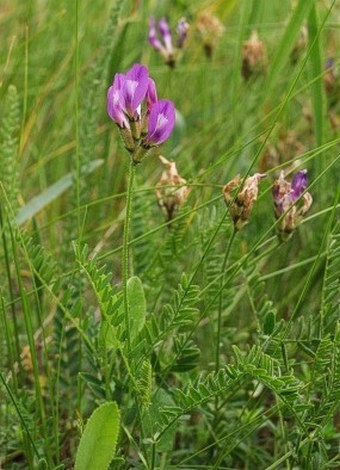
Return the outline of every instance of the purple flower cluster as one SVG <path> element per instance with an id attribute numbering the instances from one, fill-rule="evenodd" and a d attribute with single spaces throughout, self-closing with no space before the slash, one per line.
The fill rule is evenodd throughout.
<path id="1" fill-rule="evenodd" d="M 189 27 L 189 25 L 184 18 L 180 19 L 176 27 L 177 41 L 176 45 L 174 45 L 170 27 L 165 17 L 160 19 L 157 25 L 154 17 L 151 17 L 149 21 L 149 30 L 148 37 L 150 45 L 159 52 L 160 52 L 169 66 L 174 67 L 176 60 L 176 56 L 177 50 L 182 48 L 186 39 Z"/>
<path id="2" fill-rule="evenodd" d="M 115 74 L 113 82 L 109 88 L 107 94 L 107 112 L 110 117 L 118 126 L 121 132 L 126 148 L 132 153 L 136 153 L 136 151 L 142 149 L 146 150 L 159 145 L 166 141 L 172 132 L 175 124 L 175 107 L 172 101 L 164 99 L 158 99 L 156 84 L 149 76 L 148 68 L 144 65 L 134 64 L 126 74 L 120 73 Z"/>
<path id="3" fill-rule="evenodd" d="M 274 185 L 272 190 L 275 207 L 277 214 L 280 215 L 284 213 L 287 209 L 299 199 L 302 194 L 306 189 L 308 184 L 307 174 L 307 170 L 301 170 L 295 174 L 293 178 L 291 183 L 287 182 L 284 178 L 284 174 L 282 172 L 280 177 Z"/>
<path id="4" fill-rule="evenodd" d="M 307 170 L 301 170 L 295 174 L 291 182 L 286 181 L 283 171 L 277 180 L 273 184 L 272 191 L 276 217 L 279 219 L 279 223 L 278 227 L 280 238 L 285 239 L 293 232 L 300 222 L 302 218 L 310 208 L 312 203 L 312 197 L 309 192 L 306 191 L 308 184 Z"/>

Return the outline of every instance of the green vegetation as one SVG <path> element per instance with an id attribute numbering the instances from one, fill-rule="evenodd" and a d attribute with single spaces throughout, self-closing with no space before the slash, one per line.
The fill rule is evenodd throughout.
<path id="1" fill-rule="evenodd" d="M 339 446 L 340 432 L 340 233 L 339 226 L 340 114 L 340 4 L 331 0 L 162 0 L 60 0 L 3 0 L 0 5 L 1 57 L 0 80 L 0 466 L 4 469 L 170 469 L 322 470 L 340 468 Z M 177 113 L 176 125 L 171 137 L 138 165 L 131 164 L 117 125 L 106 114 L 106 94 L 116 72 L 126 73 L 134 63 L 146 64 L 160 96 L 174 102 Z M 170 58 L 158 53 L 148 42 L 149 16 L 166 16 L 172 29 L 183 16 L 191 26 L 182 49 Z M 169 175 L 172 159 L 179 170 L 174 181 Z M 279 184 L 285 197 L 274 193 Z M 125 219 L 126 201 L 132 202 Z"/>

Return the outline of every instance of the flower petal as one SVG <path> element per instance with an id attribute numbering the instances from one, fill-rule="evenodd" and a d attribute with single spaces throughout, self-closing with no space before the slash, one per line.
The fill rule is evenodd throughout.
<path id="1" fill-rule="evenodd" d="M 151 106 L 158 100 L 156 85 L 153 79 L 149 78 L 148 81 L 148 88 L 146 96 L 148 110 L 150 110 Z"/>
<path id="2" fill-rule="evenodd" d="M 169 53 L 173 53 L 173 48 L 171 31 L 168 23 L 165 17 L 161 18 L 161 19 L 158 24 L 158 28 L 161 35 L 163 39 L 166 49 Z"/>
<path id="3" fill-rule="evenodd" d="M 291 185 L 291 187 L 293 191 L 293 197 L 294 199 L 298 199 L 303 192 L 304 192 L 307 187 L 308 183 L 307 171 L 306 169 L 298 172 L 294 175 Z"/>
<path id="4" fill-rule="evenodd" d="M 171 101 L 163 99 L 156 102 L 151 106 L 149 118 L 148 123 L 148 132 L 145 141 L 146 145 L 159 145 L 168 139 L 173 130 L 175 123 L 175 106 Z"/>
<path id="5" fill-rule="evenodd" d="M 122 90 L 124 84 L 125 78 L 124 74 L 117 73 L 114 78 L 112 86 L 108 88 L 107 97 L 107 112 L 111 119 L 115 121 L 120 127 L 129 127 L 127 119 L 124 113 L 125 104 L 123 95 Z"/>
<path id="6" fill-rule="evenodd" d="M 164 48 L 157 36 L 156 25 L 156 23 L 154 17 L 149 18 L 149 26 L 148 39 L 151 46 L 155 49 L 159 51 L 160 51 L 164 50 Z"/>
<path id="7" fill-rule="evenodd" d="M 123 86 L 123 96 L 125 105 L 125 109 L 127 113 L 131 118 L 135 118 L 137 109 L 141 104 L 145 97 L 148 89 L 148 80 L 149 76 L 147 67 L 143 65 L 138 64 L 134 64 L 131 69 L 127 72 Z"/>
<path id="8" fill-rule="evenodd" d="M 177 35 L 178 35 L 177 46 L 180 48 L 182 48 L 187 37 L 187 35 L 189 28 L 189 24 L 186 20 L 185 18 L 181 18 L 178 22 L 176 29 Z"/>

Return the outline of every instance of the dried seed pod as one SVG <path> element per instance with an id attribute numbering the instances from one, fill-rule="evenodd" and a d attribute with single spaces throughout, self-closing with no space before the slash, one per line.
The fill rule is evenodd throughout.
<path id="1" fill-rule="evenodd" d="M 245 179 L 246 180 L 235 198 L 232 194 L 234 190 L 239 187 L 242 181 L 240 176 L 238 175 L 232 180 L 224 186 L 223 191 L 224 199 L 229 209 L 234 225 L 237 230 L 241 229 L 248 223 L 252 209 L 257 199 L 259 182 L 267 175 L 263 174 L 257 173 Z"/>
<path id="2" fill-rule="evenodd" d="M 176 212 L 186 199 L 190 191 L 189 187 L 186 185 L 187 181 L 179 175 L 175 162 L 167 160 L 163 155 L 159 157 L 165 168 L 162 174 L 156 190 L 156 194 L 159 206 L 161 207 L 165 214 L 168 221 L 172 220 L 176 213 Z"/>
<path id="3" fill-rule="evenodd" d="M 266 70 L 267 61 L 267 57 L 266 48 L 263 42 L 260 40 L 257 32 L 253 31 L 250 38 L 243 43 L 242 50 L 242 75 L 246 81 L 253 75 L 264 74 Z"/>

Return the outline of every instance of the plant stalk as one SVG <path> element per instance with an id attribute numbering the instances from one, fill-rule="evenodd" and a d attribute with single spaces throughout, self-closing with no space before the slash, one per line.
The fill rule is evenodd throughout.
<path id="1" fill-rule="evenodd" d="M 230 253 L 233 241 L 238 230 L 233 226 L 233 230 L 228 242 L 221 270 L 220 286 L 219 293 L 219 302 L 218 311 L 217 330 L 216 347 L 215 368 L 215 372 L 217 373 L 220 367 L 220 348 L 221 326 L 222 321 L 223 299 L 223 295 L 225 279 L 225 272 Z"/>
<path id="2" fill-rule="evenodd" d="M 131 349 L 130 326 L 129 309 L 129 304 L 127 286 L 128 281 L 129 277 L 129 264 L 130 266 L 129 250 L 130 221 L 131 217 L 132 201 L 134 182 L 135 176 L 136 164 L 131 157 L 130 159 L 128 181 L 128 186 L 126 196 L 126 209 L 124 222 L 123 243 L 122 271 L 123 296 L 124 296 L 125 325 L 128 345 L 128 351 L 132 350 Z"/>

